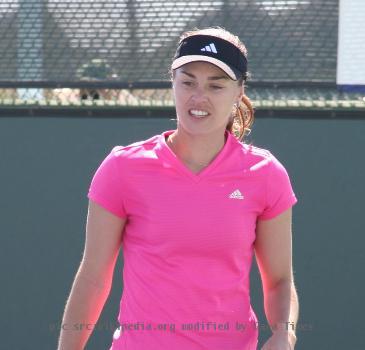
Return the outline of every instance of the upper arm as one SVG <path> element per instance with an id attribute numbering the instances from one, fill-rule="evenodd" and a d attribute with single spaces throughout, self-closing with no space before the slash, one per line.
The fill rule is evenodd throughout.
<path id="1" fill-rule="evenodd" d="M 256 227 L 256 239 L 254 245 L 256 259 L 260 272 L 264 288 L 270 288 L 274 286 L 279 282 L 283 280 L 293 280 L 292 263 L 292 231 L 291 227 L 292 219 L 292 209 L 291 207 L 282 213 L 271 219 L 267 220 L 258 220 Z"/>
<path id="2" fill-rule="evenodd" d="M 80 269 L 80 271 L 94 282 L 102 286 L 110 284 L 112 280 L 115 265 L 122 243 L 122 237 L 126 219 L 116 216 L 92 200 L 89 200 L 86 227 L 86 235 L 84 251 Z"/>

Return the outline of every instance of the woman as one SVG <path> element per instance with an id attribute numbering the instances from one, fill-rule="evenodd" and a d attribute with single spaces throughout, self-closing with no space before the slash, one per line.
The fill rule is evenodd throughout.
<path id="1" fill-rule="evenodd" d="M 123 246 L 124 266 L 123 274 L 124 286 L 118 318 L 120 325 L 114 333 L 111 350 L 159 350 L 163 349 L 186 350 L 252 350 L 257 349 L 258 325 L 256 315 L 250 304 L 249 279 L 252 257 L 255 252 L 263 283 L 265 313 L 273 333 L 261 349 L 266 350 L 293 350 L 296 341 L 295 327 L 298 317 L 298 302 L 293 279 L 291 243 L 291 208 L 297 201 L 285 168 L 270 152 L 241 142 L 253 122 L 253 108 L 244 93 L 244 84 L 247 78 L 247 51 L 237 37 L 221 28 L 209 28 L 183 33 L 172 66 L 172 82 L 177 115 L 177 128 L 127 146 L 116 146 L 104 160 L 94 175 L 89 191 L 89 209 L 87 221 L 85 250 L 65 311 L 59 345 L 59 349 L 83 349 L 101 312 L 110 291 L 114 267 L 119 250 Z M 91 325 L 80 330 L 68 329 L 66 325 L 78 322 Z"/>

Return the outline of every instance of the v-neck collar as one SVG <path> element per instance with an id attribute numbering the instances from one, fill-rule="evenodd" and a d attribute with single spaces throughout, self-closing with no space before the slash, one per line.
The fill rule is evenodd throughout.
<path id="1" fill-rule="evenodd" d="M 159 135 L 158 149 L 168 158 L 176 169 L 177 170 L 187 176 L 195 182 L 199 182 L 209 174 L 226 156 L 231 148 L 233 135 L 225 129 L 226 140 L 225 143 L 221 149 L 212 161 L 198 173 L 195 173 L 186 166 L 181 159 L 177 157 L 177 156 L 168 145 L 165 139 L 176 130 L 168 130 Z"/>

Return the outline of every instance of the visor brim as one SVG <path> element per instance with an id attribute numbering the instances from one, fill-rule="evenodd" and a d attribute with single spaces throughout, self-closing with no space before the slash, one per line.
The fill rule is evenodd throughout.
<path id="1" fill-rule="evenodd" d="M 171 67 L 172 69 L 176 69 L 188 63 L 199 61 L 202 61 L 214 64 L 215 65 L 222 70 L 233 80 L 238 80 L 238 79 L 235 73 L 232 68 L 223 62 L 215 58 L 203 55 L 185 55 L 187 56 L 182 56 L 174 60 Z"/>

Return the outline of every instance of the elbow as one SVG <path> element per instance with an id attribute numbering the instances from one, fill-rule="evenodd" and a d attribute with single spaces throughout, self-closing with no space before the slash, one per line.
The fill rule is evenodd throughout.
<path id="1" fill-rule="evenodd" d="M 293 288 L 295 291 L 295 286 L 294 279 L 291 277 L 285 277 L 272 281 L 268 281 L 264 282 L 264 289 L 268 291 L 274 290 L 280 288 Z"/>

